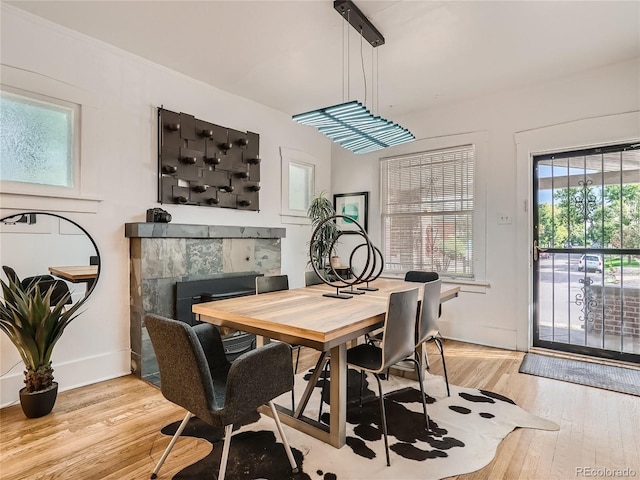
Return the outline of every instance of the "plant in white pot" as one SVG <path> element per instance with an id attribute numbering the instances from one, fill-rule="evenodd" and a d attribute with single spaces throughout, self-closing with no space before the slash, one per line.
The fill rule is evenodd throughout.
<path id="1" fill-rule="evenodd" d="M 327 275 L 325 268 L 329 263 L 332 255 L 331 246 L 338 237 L 340 232 L 334 221 L 330 221 L 323 224 L 320 232 L 315 236 L 315 240 L 310 246 L 310 256 L 309 263 L 313 262 L 318 268 L 323 270 L 320 274 Z M 325 196 L 325 192 L 323 191 L 315 194 L 311 201 L 307 211 L 307 215 L 310 219 L 312 224 L 312 231 L 315 231 L 317 227 L 327 219 L 335 214 L 334 208 L 330 200 Z"/>
<path id="2" fill-rule="evenodd" d="M 20 400 L 25 415 L 30 418 L 34 418 L 46 415 L 52 410 L 56 400 L 58 383 L 54 381 L 51 358 L 54 347 L 71 321 L 79 315 L 78 310 L 84 302 L 84 298 L 66 308 L 71 295 L 68 291 L 56 303 L 52 303 L 52 295 L 57 281 L 41 284 L 35 283 L 24 289 L 20 283 L 10 280 L 8 284 L 1 280 L 3 298 L 0 302 L 0 329 L 5 332 L 18 351 L 25 366 L 25 387 L 20 390 Z"/>

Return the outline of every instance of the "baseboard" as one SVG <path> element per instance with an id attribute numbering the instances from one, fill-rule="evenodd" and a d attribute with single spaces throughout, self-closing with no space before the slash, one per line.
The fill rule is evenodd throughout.
<path id="1" fill-rule="evenodd" d="M 130 374 L 130 350 L 123 350 L 74 360 L 68 362 L 54 363 L 54 379 L 59 383 L 59 392 L 65 391 Z M 19 391 L 24 385 L 23 381 L 24 377 L 22 363 L 19 367 L 15 367 L 15 373 L 5 375 L 0 380 L 0 409 L 19 402 Z"/>
<path id="2" fill-rule="evenodd" d="M 509 350 L 518 350 L 517 345 L 517 333 L 515 330 L 503 329 L 492 327 L 471 327 L 467 324 L 463 326 L 456 325 L 452 322 L 440 322 L 440 333 L 445 338 L 462 342 L 475 344 Z"/>

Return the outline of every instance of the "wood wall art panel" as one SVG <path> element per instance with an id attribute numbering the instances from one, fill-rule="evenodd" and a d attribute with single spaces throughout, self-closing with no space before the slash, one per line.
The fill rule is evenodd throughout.
<path id="1" fill-rule="evenodd" d="M 158 111 L 158 201 L 163 204 L 183 204 L 201 206 L 230 208 L 259 211 L 260 176 L 259 135 L 251 132 L 242 132 L 213 124 L 184 113 L 176 113 L 160 107 Z"/>

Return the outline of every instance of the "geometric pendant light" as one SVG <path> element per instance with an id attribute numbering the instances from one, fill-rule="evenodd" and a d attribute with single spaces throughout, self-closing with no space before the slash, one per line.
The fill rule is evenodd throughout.
<path id="1" fill-rule="evenodd" d="M 361 103 L 355 100 L 343 104 L 322 108 L 305 113 L 295 115 L 291 118 L 299 123 L 316 127 L 320 132 L 345 148 L 357 154 L 362 154 L 411 141 L 415 139 L 414 135 L 406 129 L 392 122 L 378 116 L 373 116 L 369 110 Z"/>
<path id="2" fill-rule="evenodd" d="M 374 116 L 362 103 L 356 100 L 352 100 L 342 104 L 321 108 L 304 113 L 293 115 L 292 120 L 305 125 L 313 126 L 336 143 L 356 154 L 362 154 L 411 141 L 416 139 L 411 132 L 397 124 L 378 116 Z M 351 0 L 334 0 L 334 9 L 360 34 L 361 38 L 370 43 L 373 48 L 379 47 L 385 43 L 384 37 Z"/>

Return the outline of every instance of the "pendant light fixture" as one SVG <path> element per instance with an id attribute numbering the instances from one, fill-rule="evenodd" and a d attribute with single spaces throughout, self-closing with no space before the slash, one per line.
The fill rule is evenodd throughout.
<path id="1" fill-rule="evenodd" d="M 352 100 L 344 103 L 318 109 L 308 112 L 295 115 L 291 118 L 299 123 L 316 127 L 322 133 L 343 147 L 357 154 L 362 154 L 411 141 L 415 139 L 411 132 L 397 124 L 378 116 L 373 115 L 369 109 L 362 103 L 356 100 Z M 334 0 L 334 7 L 348 23 L 357 30 L 361 38 L 361 56 L 362 54 L 362 39 L 367 40 L 373 48 L 379 47 L 385 43 L 384 37 L 356 6 L 351 0 Z M 366 75 L 365 78 L 365 103 L 366 101 Z M 350 64 L 347 60 L 347 71 Z M 350 83 L 347 79 L 347 90 Z"/>

